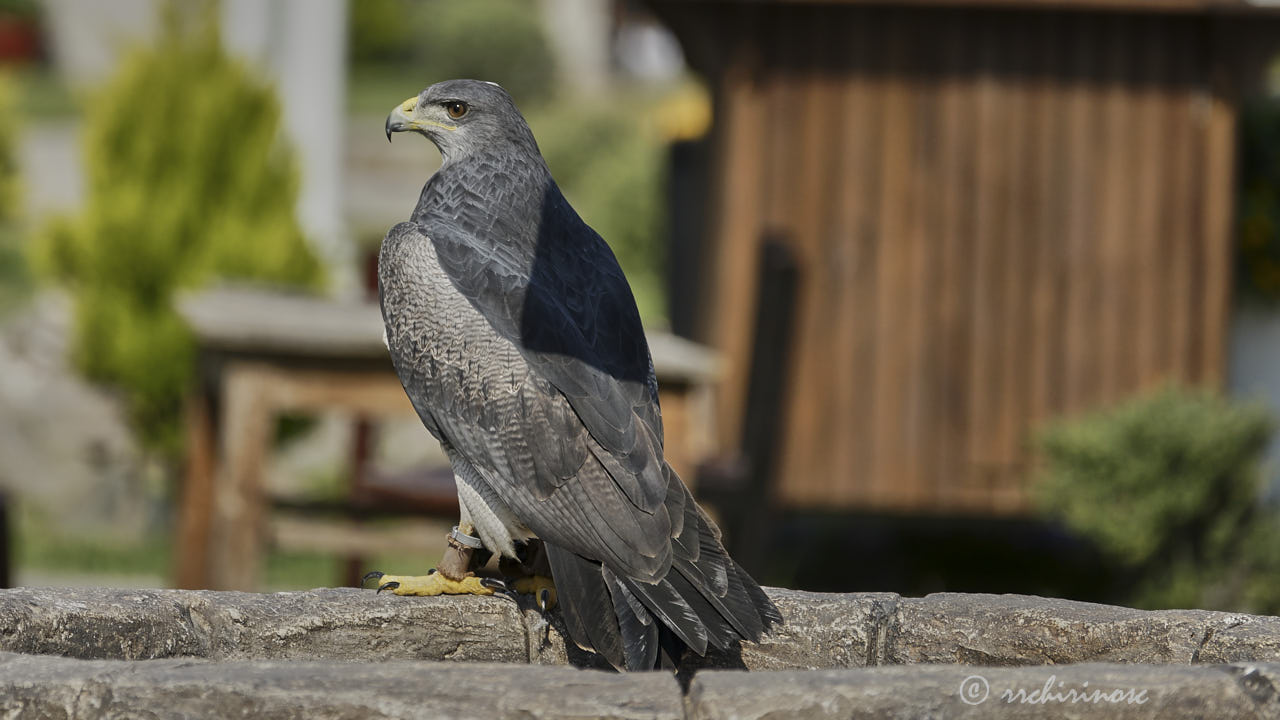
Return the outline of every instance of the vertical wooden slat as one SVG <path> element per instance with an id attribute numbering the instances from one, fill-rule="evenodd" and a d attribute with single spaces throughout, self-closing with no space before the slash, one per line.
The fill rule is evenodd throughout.
<path id="1" fill-rule="evenodd" d="M 1194 220 L 1198 203 L 1198 180 L 1196 170 L 1196 157 L 1198 128 L 1194 90 L 1195 37 L 1192 26 L 1185 21 L 1178 23 L 1176 34 L 1170 39 L 1173 47 L 1173 93 L 1170 98 L 1171 130 L 1163 148 L 1170 167 L 1168 199 L 1161 234 L 1167 245 L 1161 257 L 1166 259 L 1167 285 L 1161 306 L 1166 316 L 1167 336 L 1165 344 L 1166 363 L 1175 379 L 1184 382 L 1192 381 L 1189 357 L 1193 346 L 1191 317 L 1188 304 L 1192 295 L 1192 276 L 1198 271 L 1193 262 L 1193 244 L 1199 233 Z"/>
<path id="2" fill-rule="evenodd" d="M 1131 392 L 1151 386 L 1166 377 L 1163 358 L 1159 355 L 1166 322 L 1159 302 L 1165 282 L 1161 259 L 1166 250 L 1159 234 L 1161 193 L 1169 176 L 1168 159 L 1160 153 L 1168 124 L 1167 87 L 1167 47 L 1164 40 L 1170 31 L 1164 21 L 1154 20 L 1143 24 L 1139 34 L 1136 63 L 1138 83 L 1135 89 L 1137 100 L 1134 144 L 1136 153 L 1131 173 L 1136 200 L 1130 209 L 1133 219 L 1131 242 L 1133 249 L 1133 323 L 1129 330 L 1134 346 L 1126 388 Z"/>
<path id="3" fill-rule="evenodd" d="M 786 134 L 798 134 L 794 139 L 780 137 L 775 141 L 791 151 L 788 165 L 775 170 L 788 184 L 783 196 L 785 223 L 802 273 L 795 322 L 795 344 L 789 376 L 793 407 L 799 410 L 787 424 L 782 464 L 787 477 L 806 478 L 820 489 L 837 471 L 825 446 L 832 399 L 830 389 L 836 366 L 825 343 L 834 320 L 829 300 L 838 282 L 828 261 L 829 224 L 824 210 L 832 204 L 830 189 L 833 183 L 837 156 L 829 145 L 838 123 L 838 89 L 830 73 L 823 72 L 827 40 L 832 30 L 819 11 L 798 12 L 795 36 L 805 41 L 787 48 L 786 71 L 778 81 L 801 92 L 789 96 L 794 104 L 779 105 Z"/>
<path id="4" fill-rule="evenodd" d="M 1097 331 L 1090 351 L 1098 356 L 1099 383 L 1097 391 L 1089 400 L 1090 404 L 1102 403 L 1118 395 L 1121 379 L 1120 365 L 1123 361 L 1128 309 L 1125 304 L 1127 284 L 1132 280 L 1126 271 L 1126 220 L 1131 211 L 1128 195 L 1132 138 L 1128 130 L 1131 98 L 1124 81 L 1127 68 L 1129 40 L 1123 18 L 1106 18 L 1102 22 L 1104 88 L 1100 116 L 1102 134 L 1099 157 L 1100 181 L 1094 187 L 1094 202 L 1100 210 L 1097 256 L 1100 291 L 1093 299 L 1092 312 Z"/>
<path id="5" fill-rule="evenodd" d="M 1046 13 L 1039 16 L 1034 36 L 1038 51 L 1033 82 L 1031 121 L 1033 130 L 1035 203 L 1029 225 L 1027 242 L 1033 245 L 1033 279 L 1031 293 L 1029 352 L 1030 388 L 1026 431 L 1032 431 L 1060 408 L 1060 388 L 1065 289 L 1063 279 L 1066 215 L 1063 200 L 1063 175 L 1066 169 L 1064 115 L 1066 110 L 1064 89 L 1056 74 L 1064 70 L 1063 37 L 1060 15 Z"/>
<path id="6" fill-rule="evenodd" d="M 918 241 L 913 273 L 920 288 L 920 302 L 916 310 L 915 351 L 919 355 L 913 383 L 911 452 L 916 465 L 916 482 L 909 497 L 903 500 L 906 507 L 937 503 L 941 476 L 953 476 L 940 456 L 948 430 L 942 418 L 947 404 L 940 383 L 946 360 L 942 353 L 947 340 L 942 323 L 943 284 L 947 273 L 943 182 L 947 149 L 947 54 L 957 16 L 950 11 L 931 15 L 914 44 L 921 50 L 918 60 L 920 83 L 916 105 L 923 121 L 917 128 L 916 151 L 916 192 L 920 200 L 918 212 Z"/>
<path id="7" fill-rule="evenodd" d="M 1000 317 L 1003 298 L 1002 273 L 1003 229 L 1006 218 L 1002 210 L 1008 190 L 1006 154 L 1008 98 L 998 73 L 1004 44 L 991 22 L 982 25 L 979 75 L 977 81 L 977 173 L 974 187 L 975 203 L 973 306 L 974 319 L 970 351 L 970 417 L 969 460 L 982 483 L 989 481 L 991 469 L 1001 464 L 997 432 L 1003 389 L 1000 379 Z"/>
<path id="8" fill-rule="evenodd" d="M 1029 218 L 1035 185 L 1032 175 L 1036 160 L 1030 134 L 1032 128 L 1029 83 L 1025 73 L 1030 68 L 1032 57 L 1030 16 L 1016 14 L 1004 25 L 1002 35 L 1009 38 L 1010 50 L 1006 82 L 1006 130 L 1002 158 L 1007 185 L 1002 204 L 997 210 L 1003 217 L 999 278 L 1001 287 L 998 381 L 1003 388 L 999 405 L 995 456 L 997 463 L 989 492 L 1000 496 L 1017 471 L 1022 455 L 1022 443 L 1029 400 L 1028 323 L 1032 316 L 1030 298 L 1033 246 Z"/>
<path id="9" fill-rule="evenodd" d="M 976 97 L 972 75 L 976 46 L 969 40 L 977 25 L 970 16 L 960 15 L 948 24 L 942 52 L 945 71 L 942 80 L 940 160 L 938 195 L 941 203 L 943 276 L 940 282 L 937 320 L 942 341 L 936 394 L 940 401 L 934 421 L 940 425 L 940 440 L 935 447 L 935 486 L 942 507 L 956 507 L 971 479 L 967 440 L 972 429 L 969 412 L 970 336 L 972 322 L 974 215 L 973 189 L 976 184 Z"/>
<path id="10" fill-rule="evenodd" d="M 718 131 L 716 206 L 714 246 L 708 256 L 713 257 L 714 287 L 709 295 L 711 320 L 702 324 L 710 329 L 710 340 L 726 359 L 721 380 L 722 391 L 717 397 L 717 423 L 720 447 L 735 448 L 740 441 L 751 340 L 756 261 L 764 178 L 761 140 L 766 126 L 767 98 L 757 79 L 761 62 L 755 41 L 758 32 L 756 13 L 742 12 L 730 19 L 726 28 L 732 60 L 726 63 L 726 74 L 721 80 L 720 106 L 716 108 Z"/>
<path id="11" fill-rule="evenodd" d="M 909 246 L 905 238 L 907 214 L 910 208 L 908 159 L 911 145 L 913 119 L 909 84 L 900 76 L 910 50 L 902 11 L 896 10 L 888 12 L 885 30 L 886 39 L 887 80 L 881 97 L 884 129 L 879 168 L 880 182 L 878 276 L 876 308 L 876 376 L 873 413 L 876 420 L 873 430 L 876 448 L 868 498 L 873 505 L 882 506 L 891 502 L 904 473 L 906 413 L 903 400 L 909 359 L 903 336 L 903 316 L 912 301 L 907 290 L 909 263 Z"/>
<path id="12" fill-rule="evenodd" d="M 906 303 L 901 340 L 907 361 L 906 380 L 902 400 L 904 404 L 903 473 L 899 483 L 900 490 L 892 504 L 897 507 L 917 507 L 929 501 L 931 481 L 927 476 L 929 465 L 927 460 L 936 443 L 934 412 L 935 403 L 930 381 L 935 365 L 934 334 L 930 325 L 932 307 L 937 303 L 938 221 L 937 171 L 939 159 L 938 136 L 940 124 L 937 74 L 940 22 L 938 17 L 924 17 L 907 25 L 908 44 L 912 49 L 907 75 L 910 85 L 907 89 L 913 120 L 912 133 L 908 150 L 908 185 L 910 198 L 902 240 L 906 243 Z"/>
<path id="13" fill-rule="evenodd" d="M 1231 276 L 1231 230 L 1234 201 L 1234 153 L 1236 141 L 1236 116 L 1231 83 L 1230 44 L 1232 40 L 1222 20 L 1208 19 L 1209 44 L 1207 110 L 1204 152 L 1205 173 L 1202 194 L 1204 205 L 1204 224 L 1202 229 L 1204 249 L 1202 273 L 1204 278 L 1199 379 L 1206 384 L 1220 386 L 1224 379 Z"/>
<path id="14" fill-rule="evenodd" d="M 877 215 L 882 187 L 874 172 L 883 131 L 880 99 L 884 78 L 873 71 L 872 64 L 881 54 L 880 12 L 872 10 L 851 16 L 847 28 L 850 39 L 844 77 L 840 167 L 841 187 L 837 202 L 836 236 L 845 238 L 840 248 L 841 288 L 836 314 L 842 319 L 833 329 L 833 362 L 838 366 L 832 392 L 841 402 L 833 420 L 845 435 L 831 447 L 841 474 L 828 480 L 836 490 L 832 497 L 846 504 L 865 503 L 876 454 L 873 398 L 876 381 L 875 320 L 877 313 L 879 237 L 877 231 Z"/>
<path id="15" fill-rule="evenodd" d="M 1067 138 L 1066 191 L 1062 201 L 1067 209 L 1067 302 L 1063 381 L 1065 402 L 1063 410 L 1068 413 L 1078 412 L 1092 403 L 1096 365 L 1093 361 L 1094 348 L 1090 334 L 1097 319 L 1091 301 L 1096 294 L 1095 280 L 1098 269 L 1092 257 L 1095 213 L 1091 192 L 1094 180 L 1092 169 L 1097 158 L 1094 143 L 1093 112 L 1099 94 L 1095 88 L 1099 78 L 1094 66 L 1096 48 L 1094 23 L 1073 15 L 1066 21 L 1070 31 L 1070 85 L 1067 90 Z"/>

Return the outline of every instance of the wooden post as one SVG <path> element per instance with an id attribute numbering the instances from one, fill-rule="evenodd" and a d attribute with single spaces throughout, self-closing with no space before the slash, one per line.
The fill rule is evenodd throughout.
<path id="1" fill-rule="evenodd" d="M 184 589 L 201 589 L 210 587 L 209 563 L 210 531 L 213 509 L 214 474 L 216 470 L 215 448 L 217 441 L 213 416 L 212 400 L 206 390 L 201 389 L 191 393 L 186 404 L 187 460 L 186 475 L 181 494 L 174 563 L 174 582 L 176 587 Z"/>
<path id="2" fill-rule="evenodd" d="M 265 375 L 252 366 L 237 365 L 227 369 L 223 389 L 223 462 L 214 495 L 214 510 L 211 537 L 210 588 L 227 590 L 252 590 L 256 588 L 260 556 L 263 550 L 264 520 L 261 470 L 270 438 L 270 401 L 271 385 L 269 374 Z"/>

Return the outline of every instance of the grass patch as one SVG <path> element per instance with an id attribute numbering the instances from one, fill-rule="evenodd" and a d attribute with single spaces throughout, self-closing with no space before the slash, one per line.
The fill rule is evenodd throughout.
<path id="1" fill-rule="evenodd" d="M 29 513 L 18 512 L 14 530 L 14 567 L 20 572 L 24 570 L 37 571 L 42 574 L 61 574 L 107 578 L 144 577 L 160 578 L 165 585 L 171 580 L 173 568 L 173 538 L 165 534 L 152 533 L 137 541 L 113 540 L 64 534 L 51 529 L 50 523 Z M 271 550 L 266 553 L 262 578 L 262 588 L 272 590 L 300 590 L 341 585 L 345 557 L 332 553 L 291 550 Z M 380 554 L 366 559 L 362 564 L 369 569 L 383 569 L 389 572 L 415 574 L 424 573 L 439 557 L 428 557 L 415 553 Z"/>
<path id="2" fill-rule="evenodd" d="M 272 551 L 267 553 L 263 586 L 271 590 L 302 590 L 337 585 L 341 579 L 342 559 L 332 554 L 300 551 Z"/>
<path id="3" fill-rule="evenodd" d="M 15 567 L 20 571 L 24 568 L 56 573 L 60 572 L 81 575 L 125 576 L 153 576 L 166 577 L 170 574 L 172 565 L 171 538 L 158 537 L 139 543 L 112 542 L 104 540 L 62 536 L 36 530 L 25 523 L 20 523 L 15 534 Z"/>

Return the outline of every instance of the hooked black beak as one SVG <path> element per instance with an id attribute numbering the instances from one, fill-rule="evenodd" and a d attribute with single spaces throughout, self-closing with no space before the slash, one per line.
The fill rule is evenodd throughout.
<path id="1" fill-rule="evenodd" d="M 385 130 L 388 141 L 390 141 L 392 133 L 413 129 L 416 125 L 410 115 L 417 103 L 417 97 L 406 99 L 387 116 L 385 124 Z"/>

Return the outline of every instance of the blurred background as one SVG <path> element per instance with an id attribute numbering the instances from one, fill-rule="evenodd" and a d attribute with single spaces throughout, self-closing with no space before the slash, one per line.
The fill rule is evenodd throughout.
<path id="1" fill-rule="evenodd" d="M 385 229 L 408 216 L 439 154 L 421 138 L 384 139 L 383 120 L 391 108 L 437 80 L 469 76 L 499 82 L 518 100 L 565 195 L 614 248 L 638 297 L 660 378 L 669 460 L 720 521 L 732 553 L 764 583 L 818 590 L 1023 592 L 1154 607 L 1200 607 L 1280 613 L 1280 226 L 1280 7 L 1243 0 L 997 0 L 797 2 L 642 0 L 0 0 L 0 584 L 289 589 L 351 583 L 370 568 L 416 573 L 434 565 L 458 510 L 448 466 L 410 409 L 382 347 L 375 256 Z"/>

